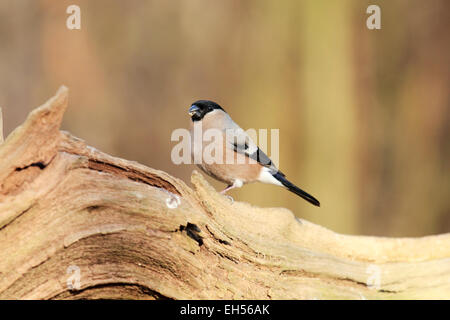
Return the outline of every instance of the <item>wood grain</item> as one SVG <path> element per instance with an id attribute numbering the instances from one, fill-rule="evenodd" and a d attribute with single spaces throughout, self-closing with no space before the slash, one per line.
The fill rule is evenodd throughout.
<path id="1" fill-rule="evenodd" d="M 0 299 L 87 299 L 110 298 L 154 299 L 450 299 L 450 233 L 419 238 L 390 238 L 342 235 L 297 218 L 289 210 L 282 208 L 259 208 L 243 202 L 233 202 L 216 192 L 198 172 L 194 171 L 191 180 L 193 188 L 164 172 L 108 155 L 88 146 L 85 142 L 59 129 L 68 101 L 68 89 L 62 86 L 55 96 L 30 114 L 24 124 L 11 133 L 0 147 Z M 79 288 L 68 287 L 74 268 L 79 270 Z"/>

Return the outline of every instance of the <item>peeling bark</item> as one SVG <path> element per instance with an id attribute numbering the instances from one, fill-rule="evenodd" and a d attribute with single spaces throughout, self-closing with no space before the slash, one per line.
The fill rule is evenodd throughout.
<path id="1" fill-rule="evenodd" d="M 137 163 L 113 157 L 88 146 L 85 142 L 59 129 L 68 99 L 68 90 L 63 86 L 53 98 L 30 114 L 24 124 L 11 133 L 0 147 L 0 298 L 31 299 L 127 298 L 143 299 L 355 299 L 450 298 L 450 233 L 419 238 L 389 238 L 341 235 L 296 217 L 289 210 L 282 208 L 259 208 L 243 202 L 232 202 L 214 190 L 197 171 L 192 174 L 193 189 L 180 180 L 165 173 Z M 75 276 L 69 270 L 79 270 L 79 288 L 71 288 L 67 283 Z"/>

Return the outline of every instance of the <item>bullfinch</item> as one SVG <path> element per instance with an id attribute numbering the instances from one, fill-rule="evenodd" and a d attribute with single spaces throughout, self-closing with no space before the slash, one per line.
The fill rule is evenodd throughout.
<path id="1" fill-rule="evenodd" d="M 283 187 L 301 197 L 315 206 L 320 206 L 320 202 L 311 195 L 299 188 L 288 180 L 282 172 L 278 170 L 266 154 L 258 148 L 247 133 L 236 124 L 225 110 L 218 104 L 212 101 L 206 100 L 198 100 L 191 105 L 188 112 L 191 118 L 191 155 L 193 159 L 202 159 L 196 162 L 200 169 L 214 178 L 227 184 L 227 188 L 220 193 L 225 194 L 228 190 L 241 187 L 245 184 L 255 182 L 260 182 L 272 184 Z M 222 135 L 222 139 L 214 140 L 213 142 L 195 139 L 195 126 L 201 126 L 202 133 L 211 128 Z M 218 143 L 221 145 L 215 145 L 215 150 L 222 151 L 218 161 L 204 161 L 204 156 L 203 151 L 206 147 L 211 148 L 210 143 Z"/>

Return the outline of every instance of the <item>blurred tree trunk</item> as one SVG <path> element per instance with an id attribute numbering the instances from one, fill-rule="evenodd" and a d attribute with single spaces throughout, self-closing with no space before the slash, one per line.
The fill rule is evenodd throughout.
<path id="1" fill-rule="evenodd" d="M 302 62 L 300 67 L 301 81 L 299 89 L 302 93 L 302 116 L 299 121 L 304 136 L 299 147 L 299 157 L 305 160 L 297 180 L 304 181 L 321 201 L 324 209 L 333 215 L 317 217 L 315 221 L 322 221 L 332 228 L 347 233 L 356 233 L 358 225 L 358 216 L 356 212 L 358 197 L 355 153 L 357 133 L 355 95 L 353 83 L 354 67 L 352 63 L 353 45 L 351 36 L 353 6 L 351 1 L 319 1 L 311 0 L 302 2 L 300 32 Z M 306 209 L 306 217 L 314 215 L 313 208 Z"/>
<path id="2" fill-rule="evenodd" d="M 398 213 L 392 219 L 392 235 L 401 234 L 413 235 L 422 234 L 430 234 L 438 230 L 449 232 L 450 210 L 448 196 L 450 188 L 450 172 L 448 168 L 450 161 L 448 150 L 450 145 L 450 58 L 450 41 L 448 40 L 450 17 L 447 13 L 447 19 L 441 18 L 443 12 L 450 12 L 449 1 L 436 1 L 404 17 L 404 32 L 412 29 L 416 30 L 413 41 L 404 41 L 400 50 L 404 63 L 399 63 L 400 68 L 399 72 L 403 77 L 403 81 L 399 82 L 397 94 L 392 98 L 392 116 L 395 122 L 393 130 L 393 170 L 392 189 L 394 195 L 401 194 L 401 199 L 393 198 L 391 209 Z M 403 1 L 397 11 L 406 12 L 410 7 L 410 2 Z M 414 220 L 414 223 L 405 225 L 405 220 Z M 394 42 L 398 39 L 394 36 L 390 41 Z"/>
<path id="3" fill-rule="evenodd" d="M 441 19 L 444 12 L 449 12 L 449 1 L 434 0 L 426 4 L 415 1 L 379 1 L 382 9 L 382 30 L 373 31 L 365 28 L 355 28 L 355 41 L 357 56 L 357 79 L 355 83 L 358 93 L 359 133 L 359 189 L 360 199 L 359 210 L 365 223 L 361 225 L 363 233 L 394 236 L 403 235 L 413 236 L 449 231 L 450 213 L 448 191 L 450 187 L 449 153 L 450 115 L 450 72 L 448 54 L 450 47 L 448 39 L 449 19 Z M 363 3 L 358 12 L 364 12 Z"/>

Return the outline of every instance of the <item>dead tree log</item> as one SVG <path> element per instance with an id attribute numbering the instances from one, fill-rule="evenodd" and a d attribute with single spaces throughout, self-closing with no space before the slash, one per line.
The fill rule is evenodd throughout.
<path id="1" fill-rule="evenodd" d="M 68 90 L 63 86 L 55 96 L 30 114 L 24 124 L 11 133 L 0 146 L 0 298 L 30 299 L 120 298 L 171 299 L 309 299 L 450 298 L 450 234 L 413 238 L 388 238 L 341 235 L 295 217 L 289 210 L 281 208 L 259 208 L 246 203 L 230 201 L 218 193 L 195 170 L 192 176 L 193 190 L 180 180 L 165 173 L 134 162 L 112 157 L 93 148 L 59 128 L 68 100 Z"/>

